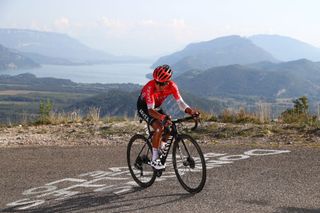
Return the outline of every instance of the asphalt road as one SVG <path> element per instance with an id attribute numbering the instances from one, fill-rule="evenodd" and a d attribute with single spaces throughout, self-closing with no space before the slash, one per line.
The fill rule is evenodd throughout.
<path id="1" fill-rule="evenodd" d="M 192 196 L 182 188 L 173 173 L 170 162 L 165 174 L 148 189 L 142 189 L 134 185 L 126 167 L 126 146 L 87 147 L 58 147 L 6 148 L 0 149 L 0 212 L 122 212 L 228 212 L 232 213 L 243 212 L 298 213 L 302 212 L 311 213 L 320 212 L 320 148 L 278 147 L 266 147 L 262 148 L 252 147 L 228 146 L 202 146 L 203 151 L 206 155 L 208 169 L 207 174 L 207 181 L 203 191 Z"/>

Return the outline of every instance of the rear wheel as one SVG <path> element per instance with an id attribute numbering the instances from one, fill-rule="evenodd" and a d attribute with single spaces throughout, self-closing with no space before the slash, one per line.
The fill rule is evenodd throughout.
<path id="1" fill-rule="evenodd" d="M 150 163 L 152 159 L 152 147 L 149 141 L 142 135 L 136 134 L 130 140 L 127 147 L 127 161 L 129 170 L 133 178 L 137 183 L 139 185 L 142 187 L 148 187 L 152 185 L 156 178 L 156 174 L 153 169 L 150 165 Z"/>
<path id="2" fill-rule="evenodd" d="M 200 147 L 197 143 L 191 136 L 187 135 L 180 135 L 178 139 L 174 142 L 172 155 L 173 159 L 173 166 L 178 180 L 185 190 L 191 193 L 196 193 L 200 192 L 203 188 L 205 184 L 206 180 L 206 166 L 204 157 Z"/>

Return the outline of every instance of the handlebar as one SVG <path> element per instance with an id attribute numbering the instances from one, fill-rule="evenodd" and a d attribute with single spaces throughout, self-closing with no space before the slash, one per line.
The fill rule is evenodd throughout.
<path id="1" fill-rule="evenodd" d="M 191 129 L 193 132 L 198 126 L 198 124 L 200 120 L 199 116 L 190 116 L 182 118 L 176 119 L 172 119 L 171 121 L 173 125 L 170 126 L 174 128 L 172 129 L 168 126 L 166 126 L 165 127 L 166 122 L 171 118 L 167 116 L 162 122 L 162 125 L 165 126 L 164 130 L 163 136 L 164 135 L 166 135 L 172 131 L 175 132 L 177 131 L 176 125 L 174 124 L 180 123 L 191 120 L 193 120 L 195 124 L 194 125 Z"/>
<path id="2" fill-rule="evenodd" d="M 186 121 L 193 120 L 195 124 L 191 129 L 192 131 L 195 130 L 198 126 L 199 121 L 199 117 L 192 116 L 188 116 L 188 117 L 178 119 L 174 119 L 173 118 L 172 123 L 176 124 L 177 123 L 181 123 Z"/>

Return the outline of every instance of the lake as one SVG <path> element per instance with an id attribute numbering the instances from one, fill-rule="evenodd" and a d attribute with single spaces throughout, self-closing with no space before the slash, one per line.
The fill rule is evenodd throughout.
<path id="1" fill-rule="evenodd" d="M 74 66 L 54 65 L 41 65 L 41 68 L 31 69 L 11 70 L 1 71 L 0 74 L 17 75 L 23 73 L 31 73 L 39 77 L 50 77 L 68 79 L 78 83 L 134 83 L 142 85 L 150 80 L 146 78 L 146 74 L 151 73 L 153 69 L 150 69 L 151 64 L 141 63 L 135 63 L 131 64 L 109 64 L 87 65 Z"/>

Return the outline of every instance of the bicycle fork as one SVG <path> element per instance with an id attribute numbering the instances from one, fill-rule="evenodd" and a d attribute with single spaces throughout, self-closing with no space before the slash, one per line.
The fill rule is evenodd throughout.
<path id="1" fill-rule="evenodd" d="M 180 141 L 181 139 L 181 144 L 182 144 L 184 149 L 186 153 L 186 155 L 182 152 L 181 148 L 178 144 L 178 149 L 180 156 L 181 162 L 182 160 L 182 165 L 185 167 L 189 166 L 192 169 L 196 168 L 195 167 L 195 160 L 191 156 L 187 147 L 186 146 L 186 145 L 183 139 L 181 137 Z"/>

